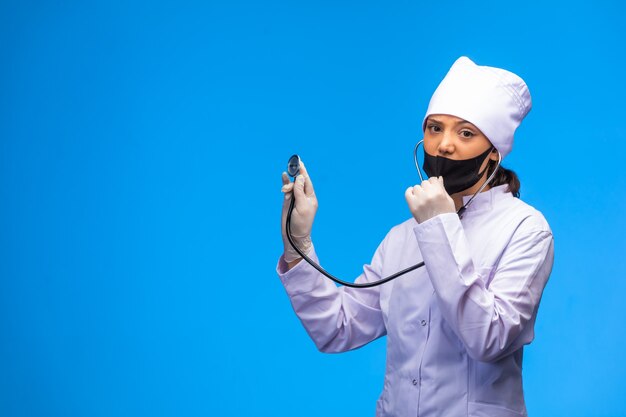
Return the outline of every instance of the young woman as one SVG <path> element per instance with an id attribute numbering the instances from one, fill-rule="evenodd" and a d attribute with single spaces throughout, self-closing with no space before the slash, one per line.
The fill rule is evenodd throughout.
<path id="1" fill-rule="evenodd" d="M 476 65 L 466 57 L 461 57 L 454 64 L 433 95 L 424 122 L 424 168 L 431 178 L 406 190 L 405 196 L 412 217 L 391 229 L 356 282 L 374 282 L 424 260 L 425 266 L 380 286 L 369 288 L 338 287 L 301 259 L 286 237 L 285 222 L 290 199 L 296 198 L 291 223 L 292 235 L 297 245 L 311 258 L 318 261 L 309 236 L 318 204 L 311 179 L 304 165 L 293 184 L 283 172 L 282 232 L 286 250 L 278 261 L 277 270 L 295 311 L 319 350 L 326 352 L 341 352 L 357 348 L 387 334 L 387 361 L 383 390 L 376 406 L 376 416 L 526 416 L 522 382 L 522 347 L 531 342 L 539 303 L 553 265 L 553 238 L 550 228 L 541 213 L 519 199 L 520 183 L 515 173 L 500 166 L 499 161 L 511 151 L 514 132 L 531 107 L 531 98 L 524 81 L 513 73 L 497 68 Z"/>

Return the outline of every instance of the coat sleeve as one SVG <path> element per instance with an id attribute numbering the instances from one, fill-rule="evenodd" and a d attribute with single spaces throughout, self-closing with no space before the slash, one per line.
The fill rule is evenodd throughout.
<path id="1" fill-rule="evenodd" d="M 493 362 L 531 342 L 534 337 L 534 324 L 539 303 L 553 264 L 553 237 L 548 228 L 519 228 L 513 235 L 494 270 L 488 273 L 493 276 L 487 287 L 488 276 L 474 265 L 467 240 L 460 221 L 456 214 L 443 214 L 435 217 L 415 227 L 414 231 L 443 316 L 463 343 L 469 355 L 477 361 Z"/>
<path id="2" fill-rule="evenodd" d="M 277 271 L 289 297 L 293 308 L 312 340 L 320 351 L 330 353 L 344 352 L 364 345 L 386 334 L 386 330 L 380 305 L 380 287 L 362 288 L 337 287 L 333 282 L 303 260 L 288 271 L 282 255 L 278 262 Z M 380 279 L 384 254 L 384 240 L 377 249 L 370 264 L 363 267 L 363 273 L 354 281 L 358 283 L 372 282 Z M 314 248 L 309 257 L 319 263 Z"/>

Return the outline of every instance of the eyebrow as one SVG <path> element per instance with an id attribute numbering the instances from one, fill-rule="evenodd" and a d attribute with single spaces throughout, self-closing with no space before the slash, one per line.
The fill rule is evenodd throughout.
<path id="1" fill-rule="evenodd" d="M 465 120 L 461 120 L 457 122 L 456 121 L 455 126 L 457 126 L 463 124 L 469 124 L 471 128 L 472 127 L 475 128 L 475 126 L 470 122 Z M 443 124 L 444 123 L 432 117 L 428 117 L 427 121 L 429 122 L 431 121 L 439 124 Z"/>

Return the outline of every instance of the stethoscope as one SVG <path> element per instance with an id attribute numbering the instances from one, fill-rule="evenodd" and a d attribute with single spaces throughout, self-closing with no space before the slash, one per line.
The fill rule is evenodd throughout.
<path id="1" fill-rule="evenodd" d="M 373 282 L 359 284 L 345 281 L 338 278 L 329 273 L 300 250 L 294 241 L 291 235 L 291 217 L 296 199 L 292 196 L 286 220 L 286 226 L 287 238 L 292 246 L 303 259 L 321 273 L 336 283 L 345 286 L 355 288 L 368 288 L 384 284 L 407 273 L 422 267 L 426 264 L 423 261 L 393 274 L 389 276 Z M 495 169 L 485 182 L 468 201 L 457 211 L 457 215 L 461 218 L 467 208 L 478 194 L 493 180 L 497 171 L 500 166 L 502 157 L 498 150 L 498 161 Z M 294 180 L 300 172 L 300 157 L 296 154 L 290 157 L 287 167 L 287 172 Z M 419 146 L 423 144 L 424 140 L 422 139 L 415 145 L 414 152 L 414 162 L 421 182 L 425 181 L 422 176 L 417 157 L 417 153 Z"/>

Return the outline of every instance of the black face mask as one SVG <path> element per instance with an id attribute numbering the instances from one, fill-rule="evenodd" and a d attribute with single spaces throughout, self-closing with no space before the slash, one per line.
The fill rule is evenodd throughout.
<path id="1" fill-rule="evenodd" d="M 434 156 L 430 155 L 424 151 L 424 170 L 429 177 L 435 177 L 442 176 L 444 181 L 444 187 L 449 195 L 468 189 L 477 183 L 484 174 L 489 165 L 481 173 L 479 171 L 482 164 L 493 148 L 493 146 L 483 153 L 473 158 L 462 160 L 454 160 L 440 156 Z"/>

